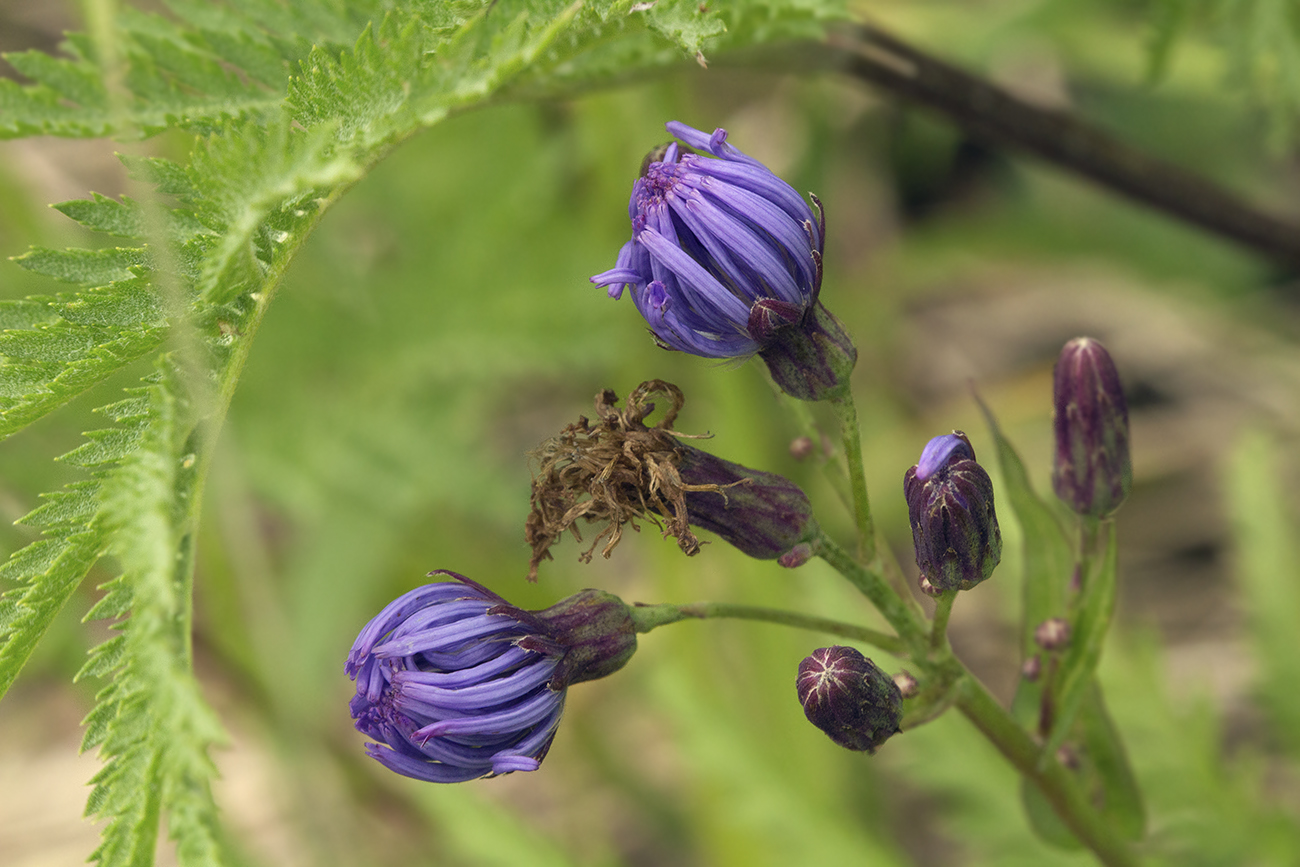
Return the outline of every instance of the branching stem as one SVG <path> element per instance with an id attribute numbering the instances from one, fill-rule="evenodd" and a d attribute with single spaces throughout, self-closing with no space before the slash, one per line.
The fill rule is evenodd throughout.
<path id="1" fill-rule="evenodd" d="M 955 704 L 961 711 L 1023 776 L 1039 789 L 1071 832 L 1108 867 L 1137 867 L 1139 862 L 1126 841 L 1093 808 L 1076 784 L 1070 772 L 1052 756 L 1042 757 L 1040 747 L 972 676 L 967 675 L 960 687 Z"/>
<path id="2" fill-rule="evenodd" d="M 768 622 L 825 633 L 869 644 L 894 655 L 906 655 L 906 648 L 898 637 L 854 624 L 778 609 L 747 605 L 716 602 L 699 602 L 686 604 L 638 605 L 631 613 L 638 633 L 644 633 L 660 626 L 688 619 L 726 618 Z"/>
<path id="3" fill-rule="evenodd" d="M 1206 178 L 1137 149 L 1067 111 L 1032 104 L 989 81 L 945 63 L 875 27 L 864 25 L 830 35 L 828 45 L 819 46 L 817 64 L 842 70 L 906 100 L 938 112 L 976 138 L 1031 154 L 1135 201 L 1293 267 L 1300 264 L 1300 226 L 1263 212 Z"/>
<path id="4" fill-rule="evenodd" d="M 823 558 L 852 583 L 871 601 L 918 658 L 924 658 L 928 644 L 927 632 L 919 616 L 886 580 L 879 570 L 865 566 L 851 556 L 822 531 L 811 543 L 815 554 Z"/>

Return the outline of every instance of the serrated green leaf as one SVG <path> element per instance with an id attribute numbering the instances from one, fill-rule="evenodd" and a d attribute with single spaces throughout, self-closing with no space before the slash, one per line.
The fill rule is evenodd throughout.
<path id="1" fill-rule="evenodd" d="M 86 319 L 87 325 L 57 324 L 31 330 L 0 332 L 0 353 L 14 353 L 30 362 L 0 364 L 0 439 L 15 433 L 160 345 L 167 333 L 164 327 L 146 322 L 156 314 L 153 300 L 136 292 L 135 284 L 130 282 L 83 295 L 63 309 Z M 139 328 L 105 328 L 93 322 L 131 321 L 139 320 Z"/>
<path id="2" fill-rule="evenodd" d="M 124 617 L 130 612 L 133 596 L 129 585 L 122 583 L 110 582 L 100 587 L 106 592 L 91 608 L 83 617 L 83 622 L 106 619 L 114 619 Z"/>
<path id="3" fill-rule="evenodd" d="M 215 770 L 206 753 L 211 744 L 222 738 L 220 726 L 203 700 L 191 664 L 185 612 L 190 603 L 175 577 L 192 529 L 186 516 L 193 496 L 194 474 L 184 471 L 181 450 L 187 447 L 190 420 L 180 375 L 164 360 L 143 395 L 148 399 L 147 421 L 139 428 L 138 444 L 104 475 L 100 500 L 111 551 L 124 570 L 109 593 L 118 595 L 112 605 L 123 608 L 122 594 L 131 596 L 131 616 L 121 623 L 121 635 L 100 649 L 84 671 L 112 671 L 116 691 L 106 694 L 94 719 L 96 730 L 87 742 L 96 743 L 108 763 L 89 804 L 87 812 L 106 821 L 102 844 L 95 857 L 103 864 L 128 863 L 154 845 L 160 817 L 165 811 L 171 833 L 186 863 L 219 863 L 223 860 L 210 784 Z M 139 793 L 143 784 L 157 800 L 142 805 Z"/>
<path id="4" fill-rule="evenodd" d="M 712 4 L 703 4 L 695 0 L 663 0 L 652 5 L 646 12 L 651 27 L 692 55 L 703 55 L 703 49 L 709 41 L 726 31 L 726 26 Z"/>
<path id="5" fill-rule="evenodd" d="M 185 168 L 170 160 L 154 157 L 143 157 L 123 154 L 118 157 L 126 167 L 131 177 L 145 182 L 153 186 L 159 194 L 175 197 L 188 204 L 194 203 L 200 196 Z"/>
<path id="6" fill-rule="evenodd" d="M 76 361 L 86 356 L 105 336 L 105 332 L 90 329 L 53 325 L 25 331 L 11 331 L 0 334 L 0 355 L 12 361 L 19 361 L 31 364 L 57 364 L 67 361 Z"/>
<path id="7" fill-rule="evenodd" d="M 108 334 L 117 337 L 123 330 L 134 331 L 144 327 L 162 327 L 165 323 L 161 304 L 152 287 L 145 278 L 137 278 L 78 293 L 66 299 L 60 311 L 65 322 L 82 327 L 93 336 Z M 96 331 L 91 329 L 110 329 L 103 331 Z"/>
<path id="8" fill-rule="evenodd" d="M 54 299 L 41 297 L 18 300 L 0 301 L 0 331 L 33 328 L 43 324 L 49 324 L 58 320 L 59 315 L 53 304 Z"/>
<path id="9" fill-rule="evenodd" d="M 148 415 L 148 398 L 143 395 L 137 395 L 96 409 L 101 413 L 118 422 L 141 419 Z"/>
<path id="10" fill-rule="evenodd" d="M 145 236 L 144 222 L 136 204 L 130 200 L 118 201 L 93 192 L 91 200 L 73 200 L 50 206 L 75 221 L 93 230 L 121 237 L 141 239 Z"/>
<path id="11" fill-rule="evenodd" d="M 38 51 L 5 54 L 5 59 L 22 75 L 48 87 L 62 98 L 70 101 L 85 109 L 104 111 L 108 108 L 108 94 L 101 80 L 101 70 L 97 65 L 80 59 L 60 59 Z"/>
<path id="12" fill-rule="evenodd" d="M 32 576 L 40 575 L 49 569 L 63 549 L 64 539 L 38 539 L 15 552 L 7 561 L 0 565 L 0 578 L 17 583 L 27 583 Z"/>
<path id="13" fill-rule="evenodd" d="M 91 286 L 104 286 L 114 282 L 128 280 L 136 276 L 133 269 L 149 267 L 149 257 L 145 250 L 138 248 L 108 248 L 97 250 L 75 249 L 55 250 L 46 248 L 34 247 L 28 252 L 14 258 L 15 262 L 26 269 L 63 282 Z"/>
<path id="14" fill-rule="evenodd" d="M 57 459 L 81 467 L 95 467 L 122 460 L 134 451 L 139 441 L 139 431 L 131 428 L 114 428 L 105 430 L 87 432 L 83 434 L 89 441 Z"/>
<path id="15" fill-rule="evenodd" d="M 25 548 L 11 559 L 3 576 L 13 580 L 21 580 L 26 584 L 7 596 L 15 605 L 0 622 L 0 700 L 5 695 L 42 636 L 92 566 L 100 558 L 105 537 L 96 527 L 31 543 L 40 548 L 28 555 Z M 40 572 L 30 571 L 40 567 Z"/>
<path id="16" fill-rule="evenodd" d="M 69 484 L 63 490 L 42 494 L 43 504 L 39 506 L 20 519 L 20 523 L 35 527 L 57 527 L 71 525 L 84 525 L 92 518 L 98 509 L 97 495 L 100 487 L 99 481 L 86 480 Z"/>
<path id="17" fill-rule="evenodd" d="M 122 660 L 126 647 L 126 637 L 122 635 L 117 635 L 98 645 L 90 651 L 90 657 L 73 678 L 75 683 L 85 677 L 103 677 L 118 667 Z"/>

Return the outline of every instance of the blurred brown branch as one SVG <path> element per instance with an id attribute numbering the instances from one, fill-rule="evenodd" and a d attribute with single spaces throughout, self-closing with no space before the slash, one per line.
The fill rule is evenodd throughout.
<path id="1" fill-rule="evenodd" d="M 940 61 L 868 24 L 832 32 L 826 44 L 817 46 L 816 67 L 841 71 L 912 102 L 936 111 L 980 140 L 1034 155 L 1121 194 L 1292 267 L 1300 267 L 1300 225 L 1263 212 L 1240 197 L 1201 176 L 1143 152 L 1066 111 L 1034 105 L 991 82 Z"/>

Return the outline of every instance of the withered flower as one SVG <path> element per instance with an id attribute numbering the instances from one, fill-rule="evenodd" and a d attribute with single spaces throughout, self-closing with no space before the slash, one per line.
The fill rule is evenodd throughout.
<path id="1" fill-rule="evenodd" d="M 625 524 L 638 531 L 637 519 L 651 520 L 689 556 L 699 553 L 700 543 L 691 526 L 711 531 L 746 554 L 761 559 L 778 559 L 815 535 L 816 527 L 807 496 L 793 483 L 783 477 L 728 462 L 681 441 L 690 436 L 671 430 L 685 399 L 677 385 L 653 379 L 634 388 L 623 410 L 618 410 L 616 393 L 607 389 L 596 395 L 596 421 L 583 417 L 531 453 L 537 464 L 532 486 L 531 511 L 525 526 L 525 538 L 533 550 L 528 578 L 535 581 L 539 564 L 550 557 L 549 548 L 567 531 L 581 541 L 578 520 L 605 524 L 580 559 L 588 563 L 598 547 L 606 558 L 621 539 Z M 654 396 L 666 397 L 668 404 L 660 421 L 648 427 L 644 421 L 655 409 Z"/>

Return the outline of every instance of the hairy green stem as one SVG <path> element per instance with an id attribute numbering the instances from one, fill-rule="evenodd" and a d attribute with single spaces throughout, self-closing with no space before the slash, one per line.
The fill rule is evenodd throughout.
<path id="1" fill-rule="evenodd" d="M 858 557 L 865 563 L 873 563 L 876 559 L 876 543 L 874 525 L 871 513 L 865 476 L 859 424 L 855 405 L 851 393 L 846 389 L 843 395 L 829 401 L 839 420 L 852 496 L 855 525 L 858 536 Z"/>
<path id="2" fill-rule="evenodd" d="M 1022 775 L 1038 788 L 1070 831 L 1108 867 L 1137 867 L 1139 861 L 1125 840 L 1092 807 L 1068 770 L 1051 755 L 1043 762 L 1040 747 L 995 700 L 980 683 L 968 674 L 959 688 L 955 704 L 961 711 Z"/>
<path id="3" fill-rule="evenodd" d="M 940 650 L 947 645 L 947 628 L 952 608 L 958 591 L 954 589 L 941 594 L 936 601 L 936 608 L 932 619 L 930 641 L 930 647 L 932 651 Z"/>
<path id="4" fill-rule="evenodd" d="M 837 544 L 820 529 L 811 544 L 815 554 L 823 558 L 846 578 L 866 596 L 894 628 L 916 658 L 926 657 L 928 643 L 927 631 L 913 607 L 909 606 L 878 570 L 862 565 Z"/>
<path id="5" fill-rule="evenodd" d="M 854 624 L 783 610 L 748 605 L 714 602 L 699 602 L 686 604 L 673 604 L 637 605 L 631 612 L 638 633 L 648 632 L 660 626 L 689 619 L 740 619 L 773 623 L 825 633 L 870 644 L 893 655 L 906 655 L 906 648 L 898 637 Z"/>

